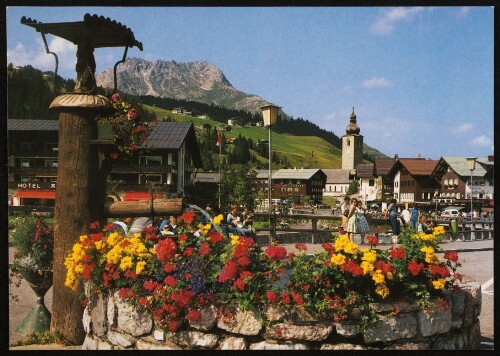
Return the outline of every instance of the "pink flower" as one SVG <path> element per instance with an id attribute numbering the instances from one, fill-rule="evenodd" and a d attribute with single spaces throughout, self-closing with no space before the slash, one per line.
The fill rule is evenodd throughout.
<path id="1" fill-rule="evenodd" d="M 119 93 L 114 93 L 111 98 L 113 102 L 119 101 L 121 98 Z"/>

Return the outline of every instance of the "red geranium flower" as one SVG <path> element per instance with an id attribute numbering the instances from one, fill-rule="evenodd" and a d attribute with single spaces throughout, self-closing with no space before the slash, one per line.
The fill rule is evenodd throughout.
<path id="1" fill-rule="evenodd" d="M 200 251 L 199 249 L 201 255 L 206 255 L 210 253 L 210 248 L 207 242 L 205 242 L 201 244 L 200 249 Z"/>
<path id="2" fill-rule="evenodd" d="M 292 295 L 293 299 L 297 305 L 302 305 L 304 302 L 303 297 L 298 293 L 293 293 Z"/>
<path id="3" fill-rule="evenodd" d="M 119 296 L 122 298 L 134 297 L 135 294 L 131 288 L 121 288 L 119 291 Z"/>
<path id="4" fill-rule="evenodd" d="M 93 230 L 99 230 L 100 226 L 100 225 L 98 221 L 95 221 L 90 224 L 90 229 Z"/>
<path id="5" fill-rule="evenodd" d="M 237 264 L 243 267 L 245 267 L 251 264 L 251 260 L 246 256 L 243 256 L 237 259 Z"/>
<path id="6" fill-rule="evenodd" d="M 377 236 L 373 235 L 367 235 L 367 242 L 368 240 L 367 244 L 375 246 L 379 245 L 379 242 Z"/>
<path id="7" fill-rule="evenodd" d="M 184 241 L 188 239 L 188 236 L 185 234 L 179 234 L 178 238 L 180 242 L 181 241 Z"/>
<path id="8" fill-rule="evenodd" d="M 324 243 L 321 245 L 323 249 L 324 249 L 332 254 L 335 253 L 335 248 L 331 243 L 327 242 L 328 243 Z"/>
<path id="9" fill-rule="evenodd" d="M 218 278 L 219 283 L 220 282 L 225 282 L 234 278 L 236 274 L 238 266 L 237 265 L 233 260 L 228 260 L 222 270 Z"/>
<path id="10" fill-rule="evenodd" d="M 194 249 L 191 247 L 187 248 L 183 253 L 183 255 L 188 257 L 192 256 Z"/>
<path id="11" fill-rule="evenodd" d="M 193 212 L 184 212 L 181 217 L 182 219 L 183 220 L 190 224 L 193 223 L 195 217 L 195 213 Z"/>
<path id="12" fill-rule="evenodd" d="M 416 261 L 412 260 L 408 265 L 407 267 L 410 272 L 411 272 L 413 276 L 417 276 L 418 275 L 420 271 L 424 266 L 422 263 L 417 263 Z"/>
<path id="13" fill-rule="evenodd" d="M 287 305 L 290 304 L 291 301 L 290 296 L 288 292 L 284 292 L 280 293 L 280 296 L 282 300 L 283 304 Z"/>
<path id="14" fill-rule="evenodd" d="M 286 257 L 287 253 L 285 248 L 281 246 L 269 246 L 264 252 L 267 256 L 273 260 L 278 261 L 280 261 Z"/>
<path id="15" fill-rule="evenodd" d="M 171 260 L 175 255 L 177 248 L 177 247 L 174 240 L 170 238 L 165 238 L 167 239 L 161 240 L 159 241 L 156 246 L 156 253 L 161 262 L 167 262 Z"/>
<path id="16" fill-rule="evenodd" d="M 444 251 L 444 258 L 449 260 L 453 262 L 457 262 L 458 260 L 458 255 L 456 251 Z"/>
<path id="17" fill-rule="evenodd" d="M 173 287 L 177 285 L 178 283 L 177 279 L 175 277 L 171 276 L 166 276 L 168 277 L 165 277 L 163 282 L 167 285 Z"/>
<path id="18" fill-rule="evenodd" d="M 401 259 L 405 258 L 405 250 L 403 247 L 399 247 L 397 248 L 391 247 L 389 250 L 389 252 L 392 258 L 395 259 Z"/>
<path id="19" fill-rule="evenodd" d="M 249 251 L 248 247 L 244 244 L 241 243 L 237 244 L 234 250 L 233 255 L 236 258 L 238 258 L 246 255 Z"/>
<path id="20" fill-rule="evenodd" d="M 266 299 L 272 304 L 276 304 L 278 301 L 276 293 L 273 291 L 267 291 L 266 295 Z"/>
<path id="21" fill-rule="evenodd" d="M 224 237 L 219 233 L 217 232 L 211 232 L 208 234 L 209 240 L 210 242 L 216 244 L 214 243 L 222 242 L 224 241 Z"/>
<path id="22" fill-rule="evenodd" d="M 448 268 L 447 268 L 443 266 L 429 265 L 429 267 L 428 268 L 430 273 L 434 275 L 439 275 L 443 278 L 450 276 L 450 272 L 449 272 Z"/>
<path id="23" fill-rule="evenodd" d="M 307 246 L 303 243 L 296 243 L 295 246 L 295 248 L 299 250 L 300 251 L 305 251 L 307 250 Z"/>
<path id="24" fill-rule="evenodd" d="M 165 272 L 169 273 L 176 270 L 176 266 L 175 264 L 167 263 L 166 263 L 163 268 Z"/>
<path id="25" fill-rule="evenodd" d="M 244 290 L 246 283 L 245 279 L 243 278 L 238 278 L 233 284 L 233 288 L 238 289 L 242 291 Z"/>
<path id="26" fill-rule="evenodd" d="M 384 273 L 382 274 L 386 274 L 389 272 L 394 273 L 394 270 L 390 261 L 385 262 L 381 260 L 378 260 L 374 265 L 375 269 L 381 270 Z"/>
<path id="27" fill-rule="evenodd" d="M 201 315 L 200 311 L 199 311 L 195 309 L 191 309 L 188 311 L 187 318 L 189 319 L 197 322 L 201 320 Z"/>
<path id="28" fill-rule="evenodd" d="M 137 278 L 138 275 L 132 270 L 127 270 L 124 275 L 127 278 L 133 279 Z"/>
<path id="29" fill-rule="evenodd" d="M 91 278 L 91 272 L 95 269 L 96 265 L 92 263 L 93 264 L 86 264 L 84 265 L 84 269 L 82 273 L 82 277 L 86 280 L 90 280 Z"/>

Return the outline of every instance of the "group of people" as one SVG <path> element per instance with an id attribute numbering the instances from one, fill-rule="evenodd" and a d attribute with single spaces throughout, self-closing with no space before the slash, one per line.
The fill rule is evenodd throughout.
<path id="1" fill-rule="evenodd" d="M 369 229 L 368 222 L 366 216 L 366 208 L 362 206 L 362 202 L 355 198 L 350 198 L 346 196 L 340 208 L 342 215 L 342 227 L 344 231 L 348 233 L 349 238 L 351 242 L 354 242 L 354 234 L 359 233 L 361 237 L 363 244 L 364 242 L 364 238 Z"/>
<path id="2" fill-rule="evenodd" d="M 246 207 L 241 211 L 236 203 L 230 203 L 230 212 L 226 215 L 225 224 L 221 224 L 221 228 L 224 232 L 234 234 L 240 234 L 240 235 L 253 237 L 255 238 L 256 234 L 255 230 L 253 226 L 253 212 L 250 208 Z"/>
<path id="3" fill-rule="evenodd" d="M 423 233 L 430 234 L 433 232 L 434 226 L 432 219 L 425 214 L 421 213 L 417 207 L 412 204 L 407 208 L 406 207 L 398 214 L 397 199 L 392 199 L 384 213 L 383 217 L 389 221 L 393 235 L 399 235 L 402 227 L 407 228 L 411 228 Z M 360 200 L 346 196 L 343 201 L 340 207 L 342 216 L 342 230 L 347 233 L 351 242 L 354 242 L 354 234 L 360 234 L 363 244 L 365 241 L 365 235 L 369 230 L 366 208 L 362 204 Z"/>

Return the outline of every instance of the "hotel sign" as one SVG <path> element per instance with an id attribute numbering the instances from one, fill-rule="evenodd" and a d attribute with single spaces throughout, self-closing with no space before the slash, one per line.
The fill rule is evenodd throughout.
<path id="1" fill-rule="evenodd" d="M 33 190 L 55 190 L 56 188 L 56 183 L 46 182 L 10 182 L 9 184 L 9 188 L 12 189 Z"/>

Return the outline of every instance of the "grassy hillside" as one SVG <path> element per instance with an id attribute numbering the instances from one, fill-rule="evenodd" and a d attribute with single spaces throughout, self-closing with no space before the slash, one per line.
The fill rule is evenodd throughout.
<path id="1" fill-rule="evenodd" d="M 281 154 L 286 155 L 287 159 L 291 166 L 295 167 L 312 168 L 341 168 L 341 150 L 322 139 L 315 136 L 296 136 L 272 132 L 272 150 Z M 201 125 L 208 124 L 212 126 L 216 126 L 221 123 L 207 119 L 201 119 L 190 116 L 174 114 L 167 110 L 145 105 L 146 108 L 154 112 L 158 118 L 170 116 L 174 120 L 180 122 L 192 122 L 196 125 Z M 257 142 L 261 139 L 268 140 L 268 132 L 267 128 L 261 127 L 250 127 L 246 128 L 232 127 L 233 130 L 224 132 L 225 137 L 236 137 L 240 134 L 245 137 Z"/>

